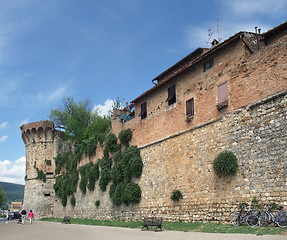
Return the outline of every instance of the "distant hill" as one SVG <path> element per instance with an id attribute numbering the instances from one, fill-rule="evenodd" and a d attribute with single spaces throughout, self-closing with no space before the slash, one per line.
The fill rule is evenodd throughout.
<path id="1" fill-rule="evenodd" d="M 17 201 L 23 201 L 24 195 L 24 185 L 17 184 L 4 182 L 0 182 L 2 189 L 6 194 L 6 198 L 8 202 Z"/>

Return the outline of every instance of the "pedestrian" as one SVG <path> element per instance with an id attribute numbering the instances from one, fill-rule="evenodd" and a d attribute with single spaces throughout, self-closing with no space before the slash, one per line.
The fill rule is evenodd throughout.
<path id="1" fill-rule="evenodd" d="M 30 223 L 31 225 L 34 217 L 34 214 L 32 210 L 30 210 L 29 215 Z"/>
<path id="2" fill-rule="evenodd" d="M 24 225 L 26 216 L 26 212 L 24 208 L 21 212 L 22 225 Z"/>

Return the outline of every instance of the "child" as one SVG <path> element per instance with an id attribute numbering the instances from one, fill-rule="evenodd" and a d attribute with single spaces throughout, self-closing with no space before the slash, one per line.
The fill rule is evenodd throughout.
<path id="1" fill-rule="evenodd" d="M 30 224 L 32 224 L 33 218 L 34 218 L 34 214 L 31 209 L 29 213 Z"/>

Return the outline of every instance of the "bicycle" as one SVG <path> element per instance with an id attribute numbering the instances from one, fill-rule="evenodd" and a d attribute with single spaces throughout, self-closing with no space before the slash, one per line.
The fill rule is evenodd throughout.
<path id="1" fill-rule="evenodd" d="M 283 209 L 283 207 L 281 206 L 277 208 L 277 211 L 275 217 L 270 210 L 272 209 L 272 206 L 270 205 L 268 205 L 265 212 L 260 216 L 259 221 L 259 225 L 262 226 L 266 226 L 272 222 L 280 227 L 287 227 L 287 213 L 286 211 L 282 211 Z"/>
<path id="2" fill-rule="evenodd" d="M 252 211 L 250 206 L 248 206 L 248 210 L 245 210 L 245 206 L 247 205 L 240 205 L 240 211 L 232 215 L 232 224 L 233 226 L 237 226 L 241 225 L 245 223 L 250 226 L 257 226 L 259 223 L 259 219 L 257 215 Z"/>

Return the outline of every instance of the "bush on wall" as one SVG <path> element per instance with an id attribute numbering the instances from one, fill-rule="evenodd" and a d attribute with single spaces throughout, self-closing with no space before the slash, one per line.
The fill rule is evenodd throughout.
<path id="1" fill-rule="evenodd" d="M 224 175 L 235 174 L 238 168 L 238 165 L 236 156 L 230 151 L 223 151 L 215 158 L 213 163 L 213 167 L 215 171 L 218 175 Z"/>
<path id="2" fill-rule="evenodd" d="M 182 194 L 179 190 L 175 190 L 172 192 L 171 199 L 171 200 L 175 202 L 178 201 L 183 198 Z"/>

